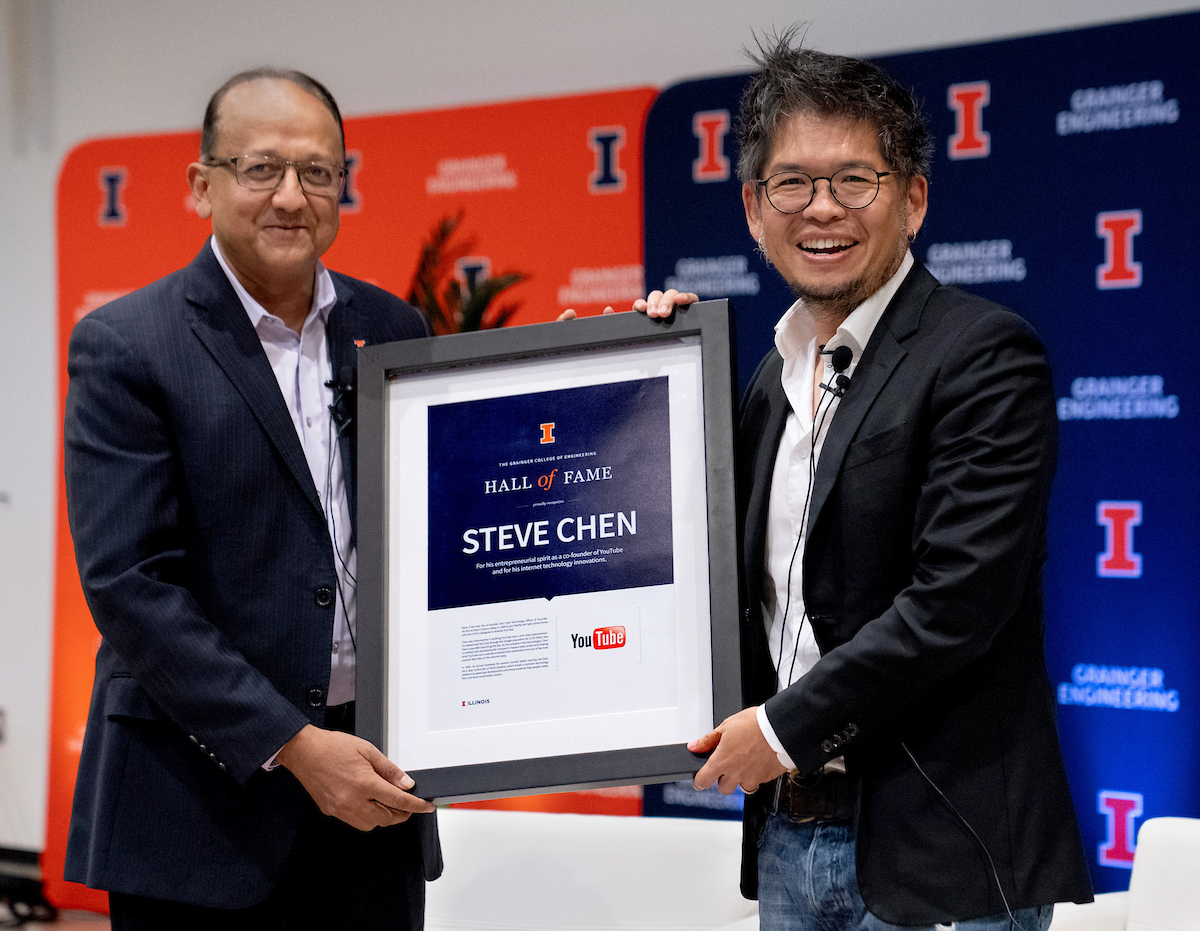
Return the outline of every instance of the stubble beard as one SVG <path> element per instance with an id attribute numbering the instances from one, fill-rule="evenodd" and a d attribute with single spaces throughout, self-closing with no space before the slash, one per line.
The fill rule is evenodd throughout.
<path id="1" fill-rule="evenodd" d="M 907 230 L 908 213 L 906 209 L 901 215 L 894 246 L 887 262 L 856 279 L 830 288 L 822 288 L 807 286 L 798 281 L 788 280 L 788 284 L 796 298 L 802 301 L 806 312 L 817 321 L 835 327 L 845 320 L 853 310 L 882 288 L 900 267 L 908 247 Z"/>

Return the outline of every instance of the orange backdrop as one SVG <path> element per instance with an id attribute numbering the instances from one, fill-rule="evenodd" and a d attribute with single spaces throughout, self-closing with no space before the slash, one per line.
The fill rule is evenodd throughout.
<path id="1" fill-rule="evenodd" d="M 454 240 L 464 243 L 461 277 L 521 272 L 529 277 L 501 294 L 496 303 L 520 302 L 513 324 L 550 321 L 567 305 L 592 314 L 608 303 L 626 304 L 642 293 L 642 137 L 645 118 L 657 91 L 640 89 L 437 111 L 352 118 L 345 124 L 351 171 L 343 201 L 341 233 L 325 258 L 326 264 L 406 297 L 424 239 L 442 218 L 464 214 Z M 88 311 L 187 264 L 205 241 L 210 226 L 196 216 L 185 181 L 185 168 L 198 154 L 199 132 L 101 139 L 79 145 L 65 159 L 58 185 L 60 412 L 67 389 L 66 351 L 72 327 Z M 68 822 L 99 641 L 81 591 L 66 516 L 60 451 L 47 838 L 43 862 L 46 895 L 57 907 L 107 910 L 107 895 L 62 880 Z M 641 793 L 635 789 L 520 801 L 516 807 L 639 814 Z"/>

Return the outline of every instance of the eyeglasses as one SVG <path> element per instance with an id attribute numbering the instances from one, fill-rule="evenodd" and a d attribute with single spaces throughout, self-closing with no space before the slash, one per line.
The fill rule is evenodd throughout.
<path id="1" fill-rule="evenodd" d="M 871 204 L 878 194 L 881 178 L 896 173 L 892 171 L 878 172 L 866 166 L 850 166 L 839 170 L 831 176 L 812 177 L 802 172 L 790 170 L 781 171 L 755 183 L 763 187 L 772 206 L 781 213 L 789 214 L 798 213 L 806 209 L 815 198 L 816 180 L 826 180 L 829 184 L 830 194 L 837 203 L 849 209 L 861 209 Z"/>
<path id="2" fill-rule="evenodd" d="M 274 190 L 279 187 L 288 168 L 294 169 L 302 190 L 309 194 L 334 197 L 340 195 L 346 172 L 344 168 L 315 161 L 294 161 L 259 155 L 244 155 L 230 158 L 212 159 L 205 162 L 208 166 L 230 168 L 234 173 L 238 184 L 250 190 L 261 191 Z"/>

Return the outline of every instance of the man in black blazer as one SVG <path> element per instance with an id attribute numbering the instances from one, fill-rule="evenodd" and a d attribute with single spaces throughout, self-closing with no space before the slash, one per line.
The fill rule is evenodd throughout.
<path id="1" fill-rule="evenodd" d="M 883 929 L 959 921 L 958 929 L 1046 931 L 1055 901 L 1090 901 L 1091 890 L 1060 751 L 1044 658 L 1041 586 L 1048 496 L 1055 465 L 1056 425 L 1051 379 L 1042 345 L 1028 324 L 1004 308 L 938 283 L 907 249 L 926 215 L 931 141 L 913 98 L 871 63 L 803 50 L 788 33 L 764 49 L 742 103 L 740 173 L 749 232 L 799 298 L 776 326 L 776 347 L 755 372 L 741 412 L 738 458 L 747 606 L 743 645 L 747 708 L 689 746 L 712 754 L 695 779 L 698 788 L 746 789 L 743 890 L 759 898 L 762 929 Z M 668 291 L 634 305 L 660 317 L 697 296 Z"/>
<path id="2" fill-rule="evenodd" d="M 352 389 L 357 346 L 428 335 L 424 321 L 412 307 L 378 288 L 325 270 L 318 260 L 336 237 L 345 152 L 341 118 L 330 92 L 305 74 L 261 69 L 235 76 L 215 94 L 206 112 L 200 159 L 186 172 L 199 214 L 212 220 L 213 235 L 188 267 L 84 317 L 71 335 L 64 460 L 69 514 L 83 588 L 102 638 L 71 823 L 65 878 L 109 890 L 114 928 L 421 928 L 425 882 L 441 872 L 433 805 L 407 793 L 413 780 L 369 743 L 354 736 L 354 438 Z"/>

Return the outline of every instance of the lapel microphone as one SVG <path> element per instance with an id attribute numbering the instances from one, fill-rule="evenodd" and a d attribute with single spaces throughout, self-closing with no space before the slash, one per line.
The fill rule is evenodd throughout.
<path id="1" fill-rule="evenodd" d="M 346 365 L 341 368 L 337 378 L 331 378 L 325 382 L 325 386 L 333 390 L 333 402 L 328 406 L 333 421 L 339 433 L 346 429 L 353 420 L 354 410 L 354 367 Z"/>
<path id="2" fill-rule="evenodd" d="M 837 377 L 833 379 L 834 387 L 824 383 L 819 384 L 821 389 L 831 392 L 837 399 L 843 397 L 850 382 L 850 378 L 843 373 L 847 370 L 853 360 L 853 350 L 848 346 L 843 345 L 832 350 L 826 351 L 824 345 L 819 347 L 818 354 L 831 356 L 831 365 Z"/>

